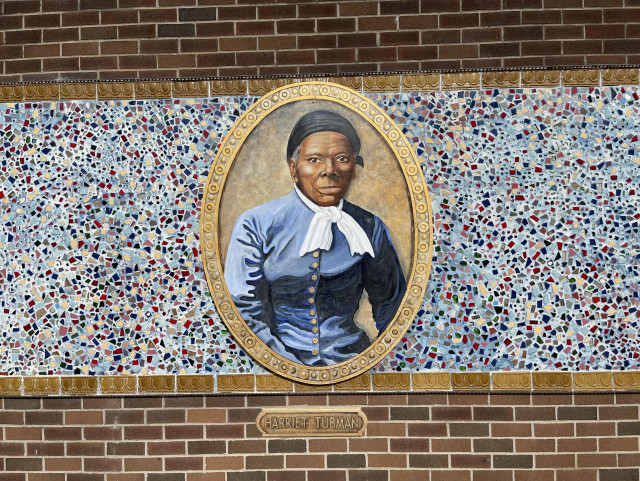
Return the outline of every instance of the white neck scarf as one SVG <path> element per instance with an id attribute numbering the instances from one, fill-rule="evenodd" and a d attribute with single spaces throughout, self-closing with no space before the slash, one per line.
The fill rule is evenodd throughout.
<path id="1" fill-rule="evenodd" d="M 328 250 L 331 248 L 333 238 L 331 226 L 334 222 L 342 233 L 343 233 L 349 245 L 351 255 L 368 253 L 373 257 L 375 257 L 372 246 L 364 231 L 356 221 L 348 214 L 342 211 L 343 201 L 341 200 L 338 206 L 321 207 L 317 205 L 310 200 L 294 185 L 295 191 L 304 204 L 316 214 L 312 219 L 306 236 L 299 254 L 301 257 L 308 253 L 317 249 Z"/>

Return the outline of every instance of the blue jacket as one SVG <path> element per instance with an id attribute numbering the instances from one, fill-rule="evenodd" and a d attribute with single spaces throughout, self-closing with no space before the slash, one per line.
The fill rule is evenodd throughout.
<path id="1" fill-rule="evenodd" d="M 310 366 L 321 366 L 342 362 L 361 352 L 371 344 L 367 334 L 354 323 L 354 316 L 358 308 L 363 289 L 367 291 L 377 329 L 381 333 L 394 317 L 402 301 L 406 286 L 399 262 L 385 226 L 379 218 L 359 207 L 344 201 L 343 212 L 350 214 L 363 229 L 372 244 L 375 256 L 357 254 L 352 256 L 346 239 L 336 225 L 332 225 L 333 241 L 330 251 L 318 250 L 300 256 L 299 252 L 314 214 L 300 199 L 294 189 L 290 194 L 249 210 L 241 215 L 235 223 L 226 259 L 225 280 L 238 311 L 249 327 L 268 347 L 285 358 Z"/>

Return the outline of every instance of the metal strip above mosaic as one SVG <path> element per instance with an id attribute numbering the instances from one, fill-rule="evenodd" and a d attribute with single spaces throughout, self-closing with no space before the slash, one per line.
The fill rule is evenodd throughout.
<path id="1" fill-rule="evenodd" d="M 599 86 L 638 85 L 640 73 L 638 68 L 617 68 L 589 69 L 466 72 L 383 74 L 375 74 L 335 77 L 297 77 L 233 79 L 187 80 L 169 79 L 150 81 L 132 81 L 68 83 L 0 84 L 0 102 L 74 100 L 150 99 L 227 96 L 260 96 L 290 83 L 312 80 L 333 82 L 363 92 L 409 92 L 434 91 L 458 89 L 462 90 L 496 88 L 525 88 L 571 86 Z"/>
<path id="2" fill-rule="evenodd" d="M 203 375 L 41 376 L 9 376 L 0 378 L 0 397 L 15 396 L 76 396 L 99 395 L 234 394 L 295 393 L 333 393 L 356 392 L 362 393 L 393 392 L 473 392 L 487 393 L 604 392 L 619 392 L 640 391 L 640 372 L 611 372 L 605 371 L 583 372 L 485 372 L 383 373 L 365 374 L 332 386 L 312 386 L 296 383 L 271 374 Z"/>

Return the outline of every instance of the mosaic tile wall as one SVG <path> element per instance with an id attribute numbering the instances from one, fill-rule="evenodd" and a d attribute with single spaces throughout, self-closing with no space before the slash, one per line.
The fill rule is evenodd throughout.
<path id="1" fill-rule="evenodd" d="M 639 91 L 637 87 L 587 87 L 370 95 L 399 124 L 416 147 L 431 194 L 436 231 L 433 269 L 423 306 L 404 339 L 374 370 L 380 372 L 442 370 L 627 370 L 640 368 L 640 141 Z M 255 98 L 237 98 L 0 104 L 0 374 L 229 373 L 265 373 L 234 343 L 219 320 L 207 289 L 199 252 L 200 199 L 210 163 L 220 139 Z"/>

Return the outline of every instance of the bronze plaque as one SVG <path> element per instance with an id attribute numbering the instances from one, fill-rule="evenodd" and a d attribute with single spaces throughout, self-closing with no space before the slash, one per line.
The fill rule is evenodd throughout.
<path id="1" fill-rule="evenodd" d="M 257 427 L 265 437 L 333 437 L 362 436 L 367 425 L 368 421 L 361 408 L 351 407 L 310 407 L 305 408 L 263 408 L 256 420 Z"/>

